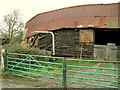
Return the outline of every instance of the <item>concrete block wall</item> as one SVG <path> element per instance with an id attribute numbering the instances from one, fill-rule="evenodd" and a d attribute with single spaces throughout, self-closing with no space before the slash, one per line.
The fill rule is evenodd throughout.
<path id="1" fill-rule="evenodd" d="M 120 59 L 120 47 L 118 48 L 119 47 L 114 44 L 109 44 L 107 45 L 94 45 L 94 59 L 98 59 L 107 60 L 115 60 Z"/>

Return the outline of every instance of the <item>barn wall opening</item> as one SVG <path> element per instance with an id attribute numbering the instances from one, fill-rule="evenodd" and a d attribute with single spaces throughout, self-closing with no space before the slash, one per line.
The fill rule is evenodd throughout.
<path id="1" fill-rule="evenodd" d="M 120 30 L 95 30 L 95 39 L 94 37 L 95 41 L 94 43 L 96 44 L 103 45 L 107 45 L 107 43 L 114 43 L 119 46 L 120 46 L 120 37 L 119 39 L 120 35 Z"/>

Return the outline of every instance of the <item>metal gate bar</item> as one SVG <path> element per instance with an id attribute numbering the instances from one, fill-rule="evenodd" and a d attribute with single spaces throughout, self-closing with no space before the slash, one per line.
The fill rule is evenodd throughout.
<path id="1" fill-rule="evenodd" d="M 67 76 L 67 80 L 68 84 L 67 82 L 68 87 L 83 88 L 118 88 L 118 87 L 120 83 L 118 79 L 118 78 L 120 75 L 118 73 L 120 69 L 120 68 L 118 68 L 119 63 L 117 62 L 119 61 L 109 61 L 93 60 L 78 60 L 73 59 L 73 60 L 68 58 L 67 61 L 68 62 L 67 67 L 67 72 L 68 72 Z"/>
<path id="2" fill-rule="evenodd" d="M 7 52 L 6 60 L 6 64 L 7 64 L 6 70 L 11 71 L 11 73 L 17 76 L 18 76 L 31 79 L 36 80 L 41 80 L 42 77 L 43 78 L 45 79 L 42 79 L 42 81 L 47 81 L 46 77 L 47 78 L 54 80 L 54 82 L 60 85 L 62 85 L 62 63 L 64 60 L 64 58 L 60 57 L 55 57 L 45 56 L 33 55 L 25 54 L 13 53 Z M 50 62 L 49 59 L 52 59 L 53 61 L 54 62 Z"/>
<path id="3" fill-rule="evenodd" d="M 13 53 L 7 52 L 5 56 L 5 70 L 9 71 L 14 75 L 30 79 L 36 80 L 40 80 L 48 82 L 48 80 L 46 79 L 54 80 L 55 83 L 59 84 L 59 86 L 63 86 L 65 88 L 71 88 L 69 87 L 76 88 L 119 88 L 120 82 L 119 80 L 118 80 L 120 76 L 119 74 L 120 68 L 119 69 L 120 63 L 119 61 L 112 61 L 94 60 L 85 60 L 73 59 L 61 57 L 54 57 L 50 56 L 34 55 L 25 54 Z M 52 61 L 49 60 L 53 59 L 52 60 Z"/>

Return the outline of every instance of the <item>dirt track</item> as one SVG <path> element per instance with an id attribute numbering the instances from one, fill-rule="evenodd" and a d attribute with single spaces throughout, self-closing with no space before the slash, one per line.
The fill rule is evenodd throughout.
<path id="1" fill-rule="evenodd" d="M 44 82 L 40 80 L 31 80 L 24 78 L 16 77 L 14 78 L 3 78 L 2 81 L 2 88 L 56 88 L 57 86 L 57 88 L 61 87 L 61 85 L 57 83 L 56 82 L 56 81 L 51 79 L 47 79 L 47 82 Z M 41 78 L 44 79 L 46 78 Z"/>

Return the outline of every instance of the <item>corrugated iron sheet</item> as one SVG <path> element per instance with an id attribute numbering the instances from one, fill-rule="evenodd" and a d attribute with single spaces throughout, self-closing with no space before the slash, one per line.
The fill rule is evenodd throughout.
<path id="1" fill-rule="evenodd" d="M 114 28 L 118 27 L 118 6 L 120 3 L 115 3 L 113 4 L 103 4 L 87 5 L 74 6 L 72 7 L 64 8 L 56 10 L 43 13 L 39 14 L 35 16 L 30 20 L 26 23 L 26 28 L 28 28 L 28 30 L 26 36 L 27 37 L 31 36 L 32 35 L 31 32 L 36 31 L 44 31 L 53 30 L 61 28 L 77 28 L 75 27 L 80 26 L 87 27 L 91 25 L 95 27 L 102 27 L 102 28 L 106 27 L 106 26 L 110 28 Z"/>

